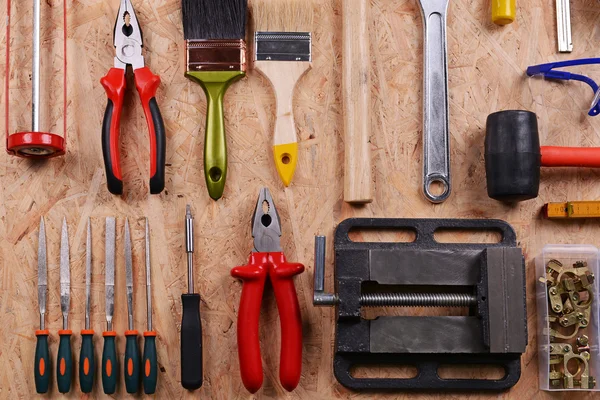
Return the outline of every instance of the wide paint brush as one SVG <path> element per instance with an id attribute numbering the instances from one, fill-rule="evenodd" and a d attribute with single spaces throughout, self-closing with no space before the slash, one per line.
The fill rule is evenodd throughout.
<path id="1" fill-rule="evenodd" d="M 301 78 L 311 67 L 311 35 L 313 12 L 311 0 L 258 0 L 253 2 L 253 8 L 255 56 L 254 68 L 259 71 L 271 82 L 276 96 L 276 117 L 273 147 L 274 160 L 279 175 L 285 186 L 289 185 L 294 175 L 298 157 L 298 147 L 295 124 L 293 116 L 293 95 L 298 82 Z"/>
<path id="2" fill-rule="evenodd" d="M 217 201 L 223 194 L 227 172 L 227 158 L 223 103 L 225 92 L 231 84 L 245 75 L 246 63 L 245 29 L 247 12 L 247 0 L 182 0 L 182 10 L 184 33 L 186 48 L 186 77 L 201 85 L 207 97 L 207 110 L 204 155 L 205 178 L 210 197 Z"/>

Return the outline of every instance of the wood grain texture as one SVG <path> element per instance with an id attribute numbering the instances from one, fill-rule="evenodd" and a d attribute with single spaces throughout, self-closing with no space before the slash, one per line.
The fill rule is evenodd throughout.
<path id="1" fill-rule="evenodd" d="M 276 117 L 273 138 L 273 145 L 287 144 L 297 142 L 296 131 L 296 127 L 293 115 L 293 101 L 295 88 L 302 77 L 311 67 L 311 62 L 259 61 L 255 61 L 254 64 L 255 71 L 261 72 L 271 84 L 275 93 L 276 103 Z"/>
<path id="2" fill-rule="evenodd" d="M 350 0 L 342 2 L 342 17 L 343 43 L 342 58 L 344 138 L 345 145 L 344 196 L 344 201 L 354 204 L 363 204 L 372 202 L 371 141 L 371 71 L 369 26 L 370 14 L 370 0 Z"/>
<path id="3" fill-rule="evenodd" d="M 130 75 L 121 133 L 125 194 L 121 198 L 109 194 L 105 186 L 100 133 L 106 98 L 99 81 L 113 63 L 112 33 L 118 0 L 70 0 L 68 137 L 67 156 L 41 163 L 15 158 L 0 151 L 0 372 L 0 399 L 34 399 L 33 362 L 38 315 L 37 300 L 37 232 L 40 215 L 46 218 L 48 250 L 48 315 L 52 360 L 56 359 L 61 321 L 59 291 L 59 244 L 61 220 L 66 215 L 70 231 L 72 279 L 70 326 L 77 333 L 84 325 L 85 236 L 87 216 L 93 223 L 92 328 L 98 333 L 104 331 L 104 216 L 117 216 L 116 304 L 114 326 L 121 336 L 116 340 L 122 361 L 125 344 L 123 334 L 127 321 L 123 236 L 125 216 L 130 218 L 133 242 L 135 325 L 139 331 L 145 327 L 144 216 L 150 217 L 154 312 L 159 368 L 157 399 L 200 398 L 230 399 L 250 397 L 239 379 L 235 322 L 242 287 L 229 275 L 232 267 L 245 264 L 252 247 L 250 220 L 260 186 L 269 186 L 282 221 L 282 245 L 289 260 L 303 262 L 308 270 L 296 279 L 304 327 L 303 374 L 298 388 L 288 395 L 278 382 L 279 320 L 272 290 L 265 293 L 260 329 L 265 381 L 256 398 L 334 399 L 338 398 L 431 399 L 464 397 L 441 394 L 356 394 L 339 385 L 333 375 L 334 309 L 312 307 L 314 234 L 332 235 L 336 224 L 348 217 L 502 218 L 513 224 L 526 257 L 529 347 L 522 359 L 523 377 L 512 391 L 498 394 L 474 394 L 469 398 L 550 398 L 593 399 L 592 394 L 551 395 L 538 391 L 534 258 L 546 243 L 598 243 L 598 224 L 594 221 L 542 221 L 539 211 L 544 202 L 600 199 L 599 172 L 587 169 L 544 169 L 538 198 L 510 207 L 486 197 L 483 149 L 486 115 L 501 109 L 527 109 L 537 112 L 543 145 L 600 146 L 600 120 L 584 116 L 592 95 L 588 87 L 577 82 L 553 83 L 524 77 L 527 65 L 555 60 L 597 56 L 600 14 L 596 0 L 581 0 L 572 4 L 574 51 L 571 55 L 557 55 L 554 7 L 548 0 L 519 1 L 516 22 L 501 28 L 490 22 L 490 0 L 450 0 L 448 28 L 453 194 L 444 204 L 430 205 L 421 195 L 422 21 L 416 0 L 372 0 L 369 33 L 371 37 L 371 153 L 374 184 L 373 204 L 355 208 L 343 202 L 344 147 L 342 103 L 342 1 L 334 0 L 316 1 L 313 43 L 313 68 L 299 84 L 294 104 L 300 150 L 298 167 L 292 185 L 284 189 L 275 170 L 271 151 L 276 99 L 265 78 L 253 71 L 228 91 L 225 101 L 229 151 L 229 175 L 224 197 L 216 203 L 208 198 L 204 182 L 202 156 L 206 103 L 201 88 L 185 79 L 180 4 L 178 0 L 133 1 L 144 32 L 146 64 L 163 80 L 156 96 L 168 130 L 166 191 L 159 196 L 148 196 L 149 155 L 146 121 Z M 192 203 L 196 226 L 195 285 L 202 297 L 206 380 L 202 389 L 192 394 L 186 393 L 179 384 L 180 295 L 187 287 L 184 241 L 184 204 Z M 11 78 L 12 103 L 11 126 L 30 125 L 30 2 L 14 2 Z M 43 1 L 44 25 L 42 32 L 44 46 L 52 46 L 41 59 L 51 76 L 61 73 L 61 1 Z M 60 126 L 60 90 L 45 91 L 47 126 Z M 330 244 L 327 255 L 326 289 L 333 290 L 333 250 Z M 5 18 L 0 18 L 0 73 L 4 72 Z M 600 67 L 586 67 L 578 70 L 599 79 Z M 73 335 L 73 352 L 78 355 L 81 338 Z M 92 397 L 105 398 L 98 380 Z M 101 336 L 95 335 L 97 361 L 101 353 Z M 76 382 L 69 398 L 81 398 Z M 122 380 L 117 398 L 127 398 Z M 59 397 L 55 382 L 50 397 Z"/>

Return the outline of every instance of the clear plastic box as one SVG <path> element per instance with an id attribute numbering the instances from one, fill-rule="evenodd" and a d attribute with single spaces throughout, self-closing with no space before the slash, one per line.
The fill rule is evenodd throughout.
<path id="1" fill-rule="evenodd" d="M 600 370 L 599 321 L 598 280 L 599 274 L 598 249 L 591 245 L 546 245 L 536 260 L 536 280 L 538 328 L 539 382 L 540 389 L 548 391 L 600 391 L 598 382 Z"/>

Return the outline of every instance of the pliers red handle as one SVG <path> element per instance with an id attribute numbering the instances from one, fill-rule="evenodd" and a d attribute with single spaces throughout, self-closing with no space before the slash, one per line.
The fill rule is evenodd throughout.
<path id="1" fill-rule="evenodd" d="M 155 97 L 157 89 L 160 84 L 160 77 L 152 73 L 149 68 L 144 66 L 144 59 L 142 55 L 143 38 L 134 9 L 129 0 L 121 0 L 114 33 L 114 43 L 116 51 L 114 66 L 101 81 L 108 97 L 108 101 L 103 120 L 102 135 L 102 146 L 107 179 L 107 185 L 110 192 L 114 194 L 122 194 L 123 188 L 119 147 L 120 122 L 126 85 L 126 73 L 127 65 L 131 65 L 133 69 L 136 87 L 140 97 L 147 123 L 150 140 L 150 193 L 157 194 L 164 190 L 166 147 L 166 137 L 164 123 Z"/>
<path id="2" fill-rule="evenodd" d="M 294 276 L 304 272 L 304 266 L 299 263 L 289 263 L 281 250 L 279 238 L 281 234 L 279 218 L 268 189 L 263 188 L 259 196 L 253 220 L 254 249 L 247 265 L 233 268 L 230 275 L 243 281 L 242 291 L 237 324 L 237 335 L 241 377 L 244 385 L 253 394 L 262 387 L 263 375 L 259 338 L 259 321 L 262 297 L 267 276 L 271 279 L 281 323 L 280 382 L 286 390 L 291 391 L 295 389 L 300 380 L 302 361 L 302 323 L 299 304 L 293 280 Z M 267 212 L 263 211 L 265 201 Z"/>
<path id="3" fill-rule="evenodd" d="M 298 385 L 301 373 L 302 357 L 302 324 L 300 310 L 294 284 L 293 277 L 304 271 L 304 265 L 297 263 L 288 263 L 282 251 L 275 253 L 252 253 L 249 260 L 249 264 L 232 269 L 231 275 L 242 280 L 243 284 L 237 327 L 238 349 L 242 381 L 247 390 L 254 394 L 262 386 L 263 376 L 259 337 L 259 322 L 261 303 L 267 274 L 271 280 L 280 317 L 281 330 L 280 381 L 285 390 L 292 391 Z"/>
<path id="4" fill-rule="evenodd" d="M 108 189 L 112 194 L 122 194 L 123 188 L 119 149 L 120 121 L 126 84 L 125 70 L 117 68 L 111 68 L 106 76 L 101 79 L 101 83 L 105 89 L 108 97 L 108 103 L 105 111 L 102 130 L 102 142 Z M 160 193 L 164 188 L 166 137 L 163 120 L 155 98 L 157 89 L 160 84 L 160 77 L 152 73 L 147 66 L 134 71 L 135 82 L 142 104 L 148 127 L 150 143 L 150 193 L 155 194 Z"/>

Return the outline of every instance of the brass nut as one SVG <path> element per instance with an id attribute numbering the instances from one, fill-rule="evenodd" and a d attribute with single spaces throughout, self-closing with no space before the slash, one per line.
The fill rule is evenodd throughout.
<path id="1" fill-rule="evenodd" d="M 557 312 L 560 312 L 562 308 L 559 304 L 555 304 L 553 307 L 553 310 Z"/>
<path id="2" fill-rule="evenodd" d="M 577 343 L 581 346 L 587 346 L 589 342 L 589 337 L 586 335 L 582 335 L 577 338 Z"/>
<path id="3" fill-rule="evenodd" d="M 550 288 L 549 293 L 552 295 L 556 295 L 557 293 L 557 289 L 555 287 L 551 287 L 553 288 Z"/>

